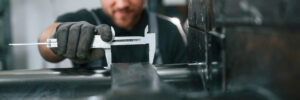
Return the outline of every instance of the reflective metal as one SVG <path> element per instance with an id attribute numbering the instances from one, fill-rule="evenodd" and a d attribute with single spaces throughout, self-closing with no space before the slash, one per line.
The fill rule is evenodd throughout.
<path id="1" fill-rule="evenodd" d="M 299 8 L 299 0 L 189 0 L 189 32 L 188 37 L 189 45 L 188 50 L 190 63 L 203 62 L 206 64 L 207 72 L 206 85 L 209 95 L 206 99 L 217 99 L 228 100 L 232 99 L 237 100 L 244 99 L 257 100 L 296 100 L 300 99 L 298 94 L 300 81 L 298 78 L 299 74 L 300 48 L 300 32 L 299 28 L 300 22 L 300 13 L 296 13 Z"/>
<path id="2" fill-rule="evenodd" d="M 215 95 L 212 98 L 210 93 L 205 88 L 203 77 L 205 72 L 203 64 L 199 63 L 195 64 L 164 65 L 157 67 L 143 63 L 136 63 L 134 64 L 113 64 L 112 71 L 105 70 L 100 68 L 96 69 L 88 68 L 54 69 L 34 70 L 10 71 L 0 72 L 0 97 L 4 100 L 82 100 L 154 100 L 163 100 L 167 99 L 178 100 L 192 100 L 203 99 L 218 100 L 221 98 L 239 98 L 237 95 L 250 98 L 268 98 L 272 97 L 273 93 L 264 88 L 255 86 L 245 86 L 233 88 L 224 94 Z M 269 99 L 262 99 L 267 100 Z"/>
<path id="3" fill-rule="evenodd" d="M 159 67 L 155 67 L 151 65 L 147 64 L 142 64 L 139 63 L 135 64 L 115 64 L 111 71 L 100 68 L 81 68 L 59 69 L 30 70 L 8 71 L 0 72 L 0 95 L 1 99 L 10 100 L 30 100 L 34 99 L 39 100 L 46 100 L 50 99 L 59 100 L 66 100 L 70 99 L 74 100 L 91 99 L 89 98 L 100 100 L 104 98 L 108 99 L 112 99 L 111 95 L 120 95 L 115 93 L 114 91 L 121 92 L 125 89 L 127 93 L 135 93 L 135 94 L 131 94 L 136 96 L 136 89 L 140 91 L 144 91 L 145 93 L 137 96 L 148 95 L 153 95 L 156 99 L 166 97 L 165 94 L 174 93 L 202 91 L 203 89 L 201 82 L 198 82 L 200 78 L 198 72 L 194 69 L 201 69 L 199 66 L 183 64 L 177 65 L 166 65 Z M 156 93 L 156 90 L 161 90 L 162 88 L 163 92 Z M 150 90 L 146 93 L 146 87 L 149 87 Z M 170 99 L 175 97 L 173 95 L 169 95 Z M 112 80 L 110 79 L 112 74 Z M 151 90 L 152 92 L 148 93 Z M 132 95 L 127 96 L 129 97 Z"/>

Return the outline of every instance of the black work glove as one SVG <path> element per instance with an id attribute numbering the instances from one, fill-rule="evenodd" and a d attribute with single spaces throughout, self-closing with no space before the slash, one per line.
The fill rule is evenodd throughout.
<path id="1" fill-rule="evenodd" d="M 104 56 L 104 50 L 100 48 L 92 48 L 91 49 L 95 34 L 96 35 L 101 35 L 102 40 L 107 42 L 111 41 L 112 37 L 112 34 L 111 29 L 108 25 L 104 24 L 97 26 L 90 24 L 87 22 L 82 21 L 80 22 L 68 22 L 60 24 L 56 29 L 55 33 L 52 36 L 52 38 L 57 38 L 58 47 L 56 48 L 51 48 L 52 51 L 58 56 L 69 58 L 73 61 L 79 63 L 85 63 L 92 60 L 98 59 Z"/>

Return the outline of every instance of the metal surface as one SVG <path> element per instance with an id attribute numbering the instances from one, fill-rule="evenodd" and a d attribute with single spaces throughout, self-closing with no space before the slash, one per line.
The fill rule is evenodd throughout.
<path id="1" fill-rule="evenodd" d="M 154 59 L 156 48 L 156 33 L 148 33 L 148 26 L 146 26 L 144 33 L 144 37 L 140 36 L 135 36 L 119 37 L 115 37 L 115 31 L 113 27 L 111 27 L 112 33 L 112 40 L 108 42 L 104 41 L 101 39 L 101 35 L 96 35 L 94 36 L 94 40 L 91 48 L 101 48 L 105 50 L 105 54 L 107 63 L 109 65 L 108 68 L 110 68 L 110 66 L 112 63 L 112 57 L 111 50 L 111 46 L 115 46 L 130 45 L 143 45 L 147 44 L 149 47 L 149 56 L 148 61 L 151 65 L 152 64 Z M 12 43 L 8 45 L 11 46 L 22 46 L 39 45 L 47 45 L 48 48 L 54 48 L 58 47 L 57 40 L 58 39 L 47 39 L 47 42 L 45 43 L 16 43 L 18 44 Z"/>
<path id="2" fill-rule="evenodd" d="M 56 41 L 55 44 L 56 46 L 51 46 L 52 42 L 50 40 L 49 42 L 43 43 L 10 43 L 9 46 L 32 46 L 43 45 L 47 45 L 49 47 L 57 47 L 57 45 Z M 48 40 L 49 40 L 49 39 L 48 38 Z"/>
<path id="3" fill-rule="evenodd" d="M 168 99 L 177 100 L 195 100 L 204 99 L 213 100 L 236 99 L 245 98 L 263 100 L 275 100 L 273 99 L 269 99 L 269 95 L 267 91 L 259 87 L 255 87 L 247 86 L 249 87 L 236 88 L 235 90 L 229 91 L 223 94 L 212 96 L 209 92 L 205 91 L 203 76 L 205 72 L 203 64 L 199 63 L 191 64 L 169 65 L 164 65 L 157 67 L 144 63 L 123 64 L 113 64 L 112 71 L 110 72 L 104 69 L 75 68 L 65 69 L 53 69 L 37 70 L 33 71 L 29 70 L 0 72 L 0 94 L 1 100 L 76 100 L 154 100 L 164 100 Z"/>
<path id="4" fill-rule="evenodd" d="M 164 100 L 168 99 L 177 100 L 182 100 L 180 99 L 184 97 L 180 95 L 180 92 L 175 89 L 175 88 L 168 85 L 161 81 L 159 77 L 156 72 L 155 67 L 146 63 L 139 63 L 135 64 L 113 64 L 112 67 L 112 85 L 111 89 L 105 97 L 108 100 L 146 100 L 144 99 L 151 100 Z"/>
<path id="5" fill-rule="evenodd" d="M 189 56 L 191 62 L 205 61 L 207 65 L 208 77 L 206 82 L 213 85 L 207 85 L 207 88 L 218 88 L 213 90 L 209 89 L 208 92 L 211 95 L 202 99 L 223 100 L 238 100 L 242 99 L 251 100 L 297 100 L 300 98 L 297 91 L 299 90 L 298 85 L 300 82 L 298 78 L 299 74 L 297 71 L 299 70 L 300 46 L 299 13 L 295 13 L 299 10 L 299 0 L 215 0 L 189 0 L 189 32 L 188 37 L 190 53 Z M 221 72 L 219 75 L 214 75 L 214 68 Z M 214 61 L 215 62 L 220 64 L 213 65 Z M 225 69 L 226 73 L 221 73 Z"/>
<path id="6" fill-rule="evenodd" d="M 231 33 L 227 35 L 226 44 L 228 48 L 226 52 L 227 57 L 227 64 L 228 68 L 227 71 L 229 72 L 227 85 L 229 90 L 245 86 L 254 86 L 262 88 L 268 91 L 275 97 L 286 100 L 290 100 L 294 99 L 299 98 L 298 92 L 300 88 L 296 85 L 300 84 L 300 81 L 298 77 L 300 75 L 298 71 L 299 70 L 300 52 L 299 54 L 300 48 L 299 44 L 300 40 L 300 30 L 286 27 L 285 28 L 267 27 L 248 27 L 234 26 L 232 27 L 227 27 L 227 31 Z"/>
<path id="7" fill-rule="evenodd" d="M 24 71 L 20 71 L 0 72 L 0 94 L 1 100 L 33 100 L 31 99 L 40 100 L 63 100 L 67 99 L 78 100 L 91 100 L 88 98 L 96 98 L 93 96 L 97 96 L 103 94 L 110 88 L 110 77 L 106 76 L 106 72 L 100 69 L 99 70 L 85 69 L 54 69 L 52 70 Z"/>
<path id="8" fill-rule="evenodd" d="M 295 13 L 299 8 L 299 0 L 228 0 L 225 2 L 219 1 L 215 1 L 215 24 L 221 26 L 226 30 L 226 40 L 225 38 L 226 53 L 227 79 L 227 91 L 233 91 L 247 87 L 259 91 L 273 100 L 296 100 L 300 98 L 298 94 L 300 81 L 298 77 L 300 75 L 298 72 L 299 68 L 300 55 L 299 50 L 300 52 L 300 32 L 299 28 L 300 22 L 299 13 Z"/>
<path id="9" fill-rule="evenodd" d="M 188 36 L 188 59 L 190 63 L 204 62 L 205 68 L 206 74 L 205 72 L 205 76 L 203 79 L 205 84 L 205 89 L 210 92 L 213 93 L 220 93 L 224 92 L 225 82 L 225 69 L 223 57 L 223 49 L 225 48 L 222 48 L 223 44 L 222 42 L 224 38 L 213 25 L 213 21 L 214 17 L 213 13 L 213 5 L 212 7 L 213 1 L 211 0 L 190 0 L 189 2 L 188 17 L 189 24 L 188 31 L 189 31 Z"/>
<path id="10" fill-rule="evenodd" d="M 59 69 L 30 70 L 10 71 L 0 72 L 0 94 L 1 100 L 33 100 L 31 99 L 40 100 L 84 100 L 119 99 L 122 97 L 129 99 L 133 96 L 138 96 L 143 99 L 145 95 L 151 95 L 155 99 L 175 98 L 174 94 L 182 95 L 186 96 L 187 93 L 192 93 L 203 90 L 203 85 L 201 81 L 201 72 L 203 72 L 203 66 L 200 64 L 187 65 L 189 64 L 171 65 L 165 65 L 158 67 L 143 63 L 136 63 L 134 64 L 113 64 L 112 71 L 101 68 L 81 68 Z"/>

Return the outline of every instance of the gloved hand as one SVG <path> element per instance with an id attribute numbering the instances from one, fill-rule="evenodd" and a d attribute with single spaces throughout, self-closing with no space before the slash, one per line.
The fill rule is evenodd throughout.
<path id="1" fill-rule="evenodd" d="M 53 34 L 51 38 L 55 38 L 57 39 L 58 47 L 56 48 L 51 48 L 52 51 L 58 56 L 69 58 L 73 61 L 77 62 L 78 63 L 84 63 L 93 60 L 98 59 L 104 56 L 104 50 L 99 48 L 91 48 L 93 43 L 94 35 L 101 35 L 103 41 L 109 42 L 112 38 L 112 34 L 111 29 L 108 25 L 104 24 L 99 25 L 97 26 L 90 24 L 87 22 L 81 21 L 83 22 L 68 22 L 60 24 L 56 29 L 55 33 Z"/>

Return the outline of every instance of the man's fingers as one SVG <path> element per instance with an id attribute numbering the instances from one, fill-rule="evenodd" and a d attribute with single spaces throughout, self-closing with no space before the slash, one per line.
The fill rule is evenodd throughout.
<path id="1" fill-rule="evenodd" d="M 81 25 L 81 23 L 78 23 L 74 24 L 70 27 L 68 39 L 67 46 L 67 50 L 65 55 L 64 56 L 68 58 L 75 58 L 76 56 L 76 52 L 78 45 L 79 39 L 81 32 L 80 34 L 81 28 L 82 23 Z"/>
<path id="2" fill-rule="evenodd" d="M 78 58 L 82 59 L 86 59 L 88 57 L 89 51 L 91 48 L 91 47 L 93 40 L 95 32 L 94 33 L 95 26 L 91 24 L 87 23 L 86 23 L 82 25 L 81 28 L 81 35 L 79 39 L 79 42 L 77 50 L 77 54 L 76 54 Z"/>
<path id="3" fill-rule="evenodd" d="M 55 34 L 57 38 L 58 48 L 56 49 L 57 51 L 56 50 L 56 55 L 61 56 L 63 56 L 65 54 L 67 46 L 69 31 L 69 29 L 73 23 L 67 23 L 59 25 L 57 29 Z"/>
<path id="4" fill-rule="evenodd" d="M 58 46 L 58 48 L 51 49 L 56 55 L 72 59 L 78 61 L 82 62 L 83 61 L 87 61 L 95 59 L 98 59 L 104 56 L 104 50 L 99 48 L 97 49 L 93 49 L 91 48 L 93 40 L 95 35 L 101 35 L 102 40 L 108 42 L 109 42 L 113 39 L 112 32 L 110 26 L 103 24 L 96 27 L 95 25 L 90 24 L 87 22 L 72 22 L 68 23 L 64 23 L 58 26 L 53 38 L 57 38 Z"/>
<path id="5" fill-rule="evenodd" d="M 113 38 L 112 33 L 110 26 L 109 26 L 105 24 L 100 24 L 102 25 L 98 25 L 96 28 L 97 33 L 95 34 L 100 35 L 101 35 L 101 39 L 106 42 L 110 42 L 112 39 Z"/>

